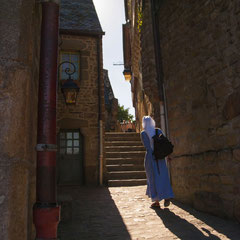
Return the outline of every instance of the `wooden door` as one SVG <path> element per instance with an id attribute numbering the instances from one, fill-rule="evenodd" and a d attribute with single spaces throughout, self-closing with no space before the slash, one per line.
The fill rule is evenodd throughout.
<path id="1" fill-rule="evenodd" d="M 57 181 L 59 185 L 82 185 L 83 183 L 83 137 L 80 132 L 79 130 L 61 130 L 58 136 L 58 144 L 59 148 L 58 153 L 58 168 Z"/>

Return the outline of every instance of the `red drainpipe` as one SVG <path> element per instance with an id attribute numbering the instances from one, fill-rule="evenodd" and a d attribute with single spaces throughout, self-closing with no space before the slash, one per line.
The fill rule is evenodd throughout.
<path id="1" fill-rule="evenodd" d="M 60 208 L 57 204 L 56 199 L 56 152 L 57 148 L 56 143 L 56 93 L 57 71 L 58 45 L 58 34 L 59 12 L 59 3 L 55 0 L 42 0 L 42 16 L 41 37 L 40 60 L 39 96 L 38 97 L 38 120 L 37 151 L 37 175 L 36 198 L 36 202 L 33 208 L 33 219 L 36 229 L 36 239 L 57 239 L 57 227 L 60 220 Z"/>

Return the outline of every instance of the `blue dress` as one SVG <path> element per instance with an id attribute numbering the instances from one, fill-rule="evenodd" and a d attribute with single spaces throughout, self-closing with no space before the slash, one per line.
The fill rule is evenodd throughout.
<path id="1" fill-rule="evenodd" d="M 150 140 L 146 132 L 142 130 L 141 135 L 141 139 L 143 144 L 146 149 L 146 152 L 144 162 L 146 172 L 147 180 L 147 186 L 146 195 L 148 195 L 152 200 L 153 201 L 160 201 L 164 199 L 173 198 L 174 196 L 170 183 L 170 181 L 168 173 L 168 169 L 166 164 L 165 159 L 161 159 L 156 161 L 151 147 Z M 160 129 L 158 129 L 158 134 L 162 133 Z"/>

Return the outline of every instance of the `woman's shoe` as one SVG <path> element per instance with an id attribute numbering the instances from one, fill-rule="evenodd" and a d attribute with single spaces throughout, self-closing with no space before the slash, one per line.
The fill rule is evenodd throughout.
<path id="1" fill-rule="evenodd" d="M 165 199 L 164 202 L 164 207 L 168 207 L 170 204 L 170 199 Z"/>
<path id="2" fill-rule="evenodd" d="M 155 202 L 151 204 L 151 208 L 160 207 L 160 206 L 159 202 Z"/>

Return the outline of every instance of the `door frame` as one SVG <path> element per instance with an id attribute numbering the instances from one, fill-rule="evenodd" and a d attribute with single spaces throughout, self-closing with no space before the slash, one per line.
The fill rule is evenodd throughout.
<path id="1" fill-rule="evenodd" d="M 72 186 L 85 185 L 85 157 L 84 159 L 85 153 L 85 138 L 83 134 L 82 133 L 80 128 L 72 129 L 74 128 L 60 128 L 58 133 L 57 134 L 57 144 L 58 148 L 57 155 L 57 185 L 60 186 Z M 79 133 L 79 140 L 81 137 L 82 141 L 81 140 L 82 144 L 80 146 L 80 140 L 79 143 L 79 148 L 82 147 L 82 161 L 81 165 L 82 169 L 82 175 L 81 180 L 82 184 L 64 184 L 58 183 L 59 169 L 60 150 L 60 133 L 63 132 L 69 132 L 67 131 L 71 132 L 70 131 L 74 132 L 78 131 Z"/>

